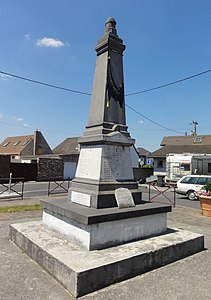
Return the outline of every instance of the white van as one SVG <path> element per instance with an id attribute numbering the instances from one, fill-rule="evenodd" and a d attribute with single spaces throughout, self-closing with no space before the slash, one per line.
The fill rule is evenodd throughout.
<path id="1" fill-rule="evenodd" d="M 196 198 L 194 191 L 198 191 L 201 190 L 202 186 L 206 185 L 209 182 L 211 182 L 211 176 L 205 175 L 185 175 L 187 176 L 183 176 L 180 180 L 177 181 L 176 193 L 181 194 L 186 196 L 191 200 L 195 200 Z"/>

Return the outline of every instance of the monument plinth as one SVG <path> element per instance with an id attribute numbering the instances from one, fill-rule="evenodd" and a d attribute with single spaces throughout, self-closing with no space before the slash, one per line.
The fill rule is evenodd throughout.
<path id="1" fill-rule="evenodd" d="M 171 206 L 142 201 L 141 194 L 136 183 L 133 178 L 133 173 L 130 150 L 134 143 L 126 127 L 123 69 L 123 63 L 122 59 L 125 46 L 117 34 L 116 22 L 113 18 L 109 18 L 106 23 L 105 33 L 96 46 L 97 58 L 88 124 L 84 133 L 80 140 L 80 153 L 76 176 L 69 190 L 68 197 L 50 199 L 41 201 L 44 209 L 42 221 L 10 225 L 10 238 L 22 249 L 62 284 L 76 298 L 116 282 L 124 280 L 187 256 L 202 250 L 204 243 L 204 236 L 178 230 L 167 230 L 167 213 L 171 211 Z"/>

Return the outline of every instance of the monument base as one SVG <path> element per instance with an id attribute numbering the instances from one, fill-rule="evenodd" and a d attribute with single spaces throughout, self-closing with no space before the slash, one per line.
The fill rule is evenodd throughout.
<path id="1" fill-rule="evenodd" d="M 171 212 L 171 206 L 167 205 L 163 205 L 156 203 L 143 202 L 139 205 L 133 207 L 121 208 L 116 207 L 103 209 L 96 209 L 72 203 L 65 198 L 61 199 L 54 198 L 40 202 L 44 209 L 43 216 L 43 224 L 51 230 L 53 230 L 57 232 L 67 239 L 77 243 L 88 250 L 96 250 L 119 245 L 125 243 L 142 239 L 147 237 L 165 233 L 167 229 L 167 212 Z"/>
<path id="2" fill-rule="evenodd" d="M 129 189 L 132 195 L 135 204 L 137 205 L 142 203 L 142 194 L 138 188 L 138 183 L 133 180 L 129 182 L 124 182 L 120 181 L 120 182 L 115 181 L 107 182 L 100 182 L 96 180 L 92 180 L 88 179 L 85 180 L 81 178 L 74 178 L 71 183 L 71 186 L 69 190 L 68 196 L 68 200 L 75 203 L 84 205 L 88 207 L 93 207 L 99 209 L 113 207 L 117 207 L 117 204 L 115 196 L 115 190 L 119 188 L 125 188 Z"/>
<path id="3" fill-rule="evenodd" d="M 99 209 L 117 206 L 115 195 L 115 190 L 119 188 L 125 188 L 129 189 L 136 204 L 140 204 L 143 196 L 138 188 L 138 183 L 134 180 L 131 156 L 131 148 L 134 142 L 132 139 L 120 132 L 115 131 L 108 134 L 103 134 L 92 136 L 83 136 L 80 140 L 80 154 L 75 177 L 72 181 L 70 186 L 68 198 L 72 202 Z"/>
<path id="4" fill-rule="evenodd" d="M 87 294 L 114 283 L 125 280 L 170 263 L 203 250 L 204 248 L 204 239 L 203 235 L 193 233 L 183 230 L 168 230 L 166 234 L 126 244 L 97 251 L 89 251 L 85 250 L 73 243 L 64 239 L 59 235 L 45 227 L 42 222 L 37 221 L 33 222 L 21 223 L 11 225 L 10 230 L 10 239 L 56 279 L 76 298 Z"/>

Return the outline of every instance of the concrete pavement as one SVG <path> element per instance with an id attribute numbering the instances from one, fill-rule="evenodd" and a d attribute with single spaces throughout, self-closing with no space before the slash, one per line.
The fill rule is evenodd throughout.
<path id="1" fill-rule="evenodd" d="M 168 213 L 168 227 L 180 228 L 203 234 L 205 235 L 205 247 L 208 249 L 192 256 L 147 273 L 111 286 L 80 298 L 88 300 L 99 300 L 138 299 L 136 300 L 167 299 L 211 299 L 211 218 L 202 216 L 200 210 L 184 207 L 177 206 L 172 213 Z M 32 212 L 25 212 L 4 214 L 0 214 L 0 276 L 0 299 L 23 300 L 28 299 L 32 300 L 47 299 L 72 300 L 74 298 L 64 290 L 62 286 L 43 270 L 24 253 L 11 242 L 8 237 L 10 223 L 25 222 L 29 220 L 41 218 L 41 211 L 34 211 Z M 21 199 L 6 201 L 12 205 L 35 203 L 39 203 L 39 197 L 35 198 Z M 1 199 L 0 206 L 6 206 Z"/>

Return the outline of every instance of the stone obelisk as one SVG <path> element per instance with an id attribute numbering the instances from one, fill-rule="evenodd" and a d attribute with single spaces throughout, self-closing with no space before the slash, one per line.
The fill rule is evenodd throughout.
<path id="1" fill-rule="evenodd" d="M 96 47 L 97 57 L 93 88 L 88 123 L 86 130 L 79 141 L 81 147 L 78 165 L 76 172 L 76 178 L 72 181 L 72 185 L 69 194 L 69 201 L 90 207 L 103 208 L 117 206 L 115 196 L 115 190 L 119 188 L 126 188 L 130 190 L 136 204 L 141 203 L 141 194 L 136 183 L 133 178 L 133 170 L 132 166 L 130 148 L 133 147 L 134 141 L 127 130 L 125 112 L 124 80 L 123 75 L 123 53 L 125 46 L 117 34 L 115 19 L 109 18 L 106 23 L 105 31 L 103 36 L 99 41 Z"/>

